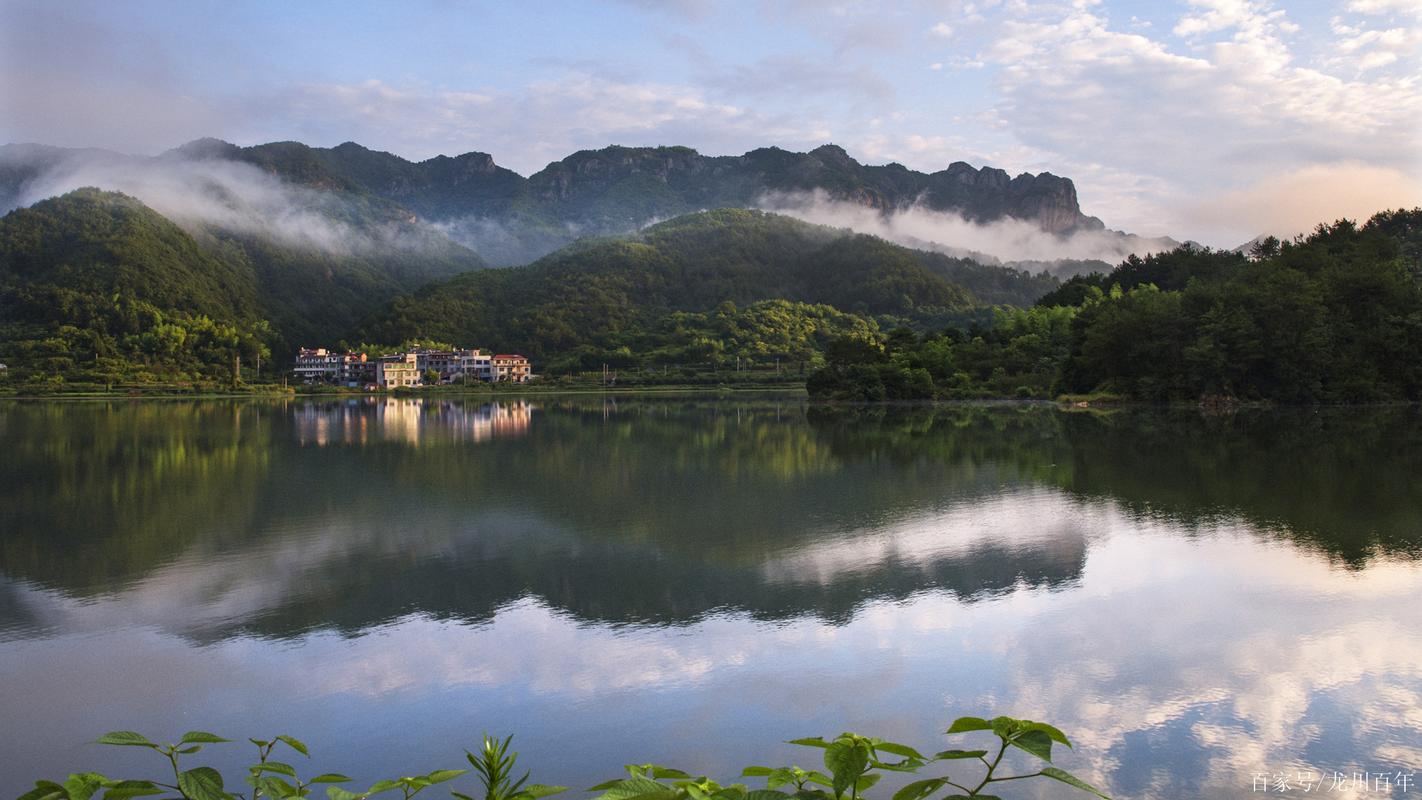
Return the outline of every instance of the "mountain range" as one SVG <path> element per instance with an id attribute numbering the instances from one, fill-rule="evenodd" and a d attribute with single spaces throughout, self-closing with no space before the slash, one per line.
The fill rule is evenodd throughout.
<path id="1" fill-rule="evenodd" d="M 1173 248 L 1175 241 L 1138 240 L 1111 230 L 1081 210 L 1073 181 L 1050 173 L 1009 175 L 1000 169 L 955 162 L 935 173 L 916 172 L 896 163 L 879 166 L 861 164 L 832 143 L 802 154 L 768 146 L 737 156 L 706 156 L 686 147 L 610 147 L 576 152 L 527 177 L 497 165 L 490 154 L 474 152 L 414 162 L 350 142 L 331 148 L 312 147 L 295 141 L 241 147 L 215 139 L 199 139 L 151 159 L 96 150 L 74 150 L 36 145 L 0 146 L 0 209 L 7 209 L 82 186 L 87 175 L 108 180 L 93 185 L 127 192 L 151 203 L 135 181 L 116 178 L 142 172 L 211 171 L 214 165 L 248 165 L 289 185 L 361 203 L 433 227 L 497 267 L 527 263 L 583 236 L 627 233 L 651 223 L 704 209 L 793 206 L 809 197 L 889 215 L 913 209 L 944 213 L 976 225 L 1008 220 L 1025 222 L 1044 234 L 1064 238 L 1087 232 L 1120 241 L 1121 252 Z M 974 255 L 969 249 L 946 242 L 955 255 Z M 932 246 L 928 242 L 900 241 L 911 246 Z"/>
<path id="2" fill-rule="evenodd" d="M 683 147 L 610 148 L 576 153 L 526 178 L 477 153 L 412 162 L 350 143 L 327 149 L 287 141 L 247 147 L 205 138 L 153 157 L 32 145 L 0 146 L 0 288 L 0 356 L 55 376 L 82 373 L 100 382 L 137 375 L 220 375 L 240 354 L 284 356 L 298 346 L 428 339 L 520 350 L 544 359 L 592 348 L 602 354 L 626 348 L 694 348 L 691 339 L 724 337 L 734 326 L 790 326 L 811 339 L 862 324 L 927 324 L 999 304 L 1027 306 L 1060 284 L 1055 276 L 947 253 L 933 243 L 893 241 L 752 209 L 798 197 L 885 218 L 909 211 L 951 215 L 969 225 L 1027 225 L 1040 236 L 1115 235 L 1080 209 L 1072 181 L 1048 173 L 1016 176 L 959 163 L 929 175 L 895 165 L 863 166 L 832 144 L 801 154 L 768 147 L 739 156 L 707 157 Z M 1107 263 L 1076 261 L 1075 270 L 1106 269 Z"/>

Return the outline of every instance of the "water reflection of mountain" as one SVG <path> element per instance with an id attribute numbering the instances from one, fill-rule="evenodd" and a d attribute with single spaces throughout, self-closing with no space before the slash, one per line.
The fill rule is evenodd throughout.
<path id="1" fill-rule="evenodd" d="M 1133 412 L 1106 417 L 1035 409 L 956 408 L 805 415 L 798 401 L 728 404 L 676 402 L 430 403 L 397 401 L 264 404 L 13 405 L 1 407 L 0 573 L 19 584 L 0 601 L 17 631 L 144 623 L 205 640 L 243 631 L 283 637 L 326 626 L 353 633 L 412 612 L 478 622 L 516 598 L 532 594 L 580 619 L 622 624 L 678 624 L 727 608 L 771 619 L 812 614 L 843 621 L 863 602 L 941 590 L 971 601 L 1022 585 L 1048 589 L 1077 581 L 1091 537 L 1108 513 L 1157 514 L 1185 532 L 1230 517 L 1358 565 L 1377 553 L 1415 555 L 1422 521 L 1407 480 L 1422 464 L 1416 412 L 1405 409 L 1314 415 L 1282 413 L 1205 418 L 1193 413 Z"/>
<path id="2" fill-rule="evenodd" d="M 816 426 L 841 459 L 920 459 L 933 452 L 1015 463 L 1024 474 L 1086 497 L 1112 499 L 1139 514 L 1169 518 L 1187 527 L 1212 524 L 1221 518 L 1242 517 L 1262 531 L 1317 550 L 1353 566 L 1362 566 L 1375 555 L 1415 558 L 1422 554 L 1422 504 L 1417 498 L 1415 476 L 1422 473 L 1422 408 L 1406 407 L 1253 410 L 1226 415 L 1204 415 L 1192 409 L 1133 409 L 1104 414 L 1024 409 L 974 413 L 963 409 L 865 410 L 811 414 Z"/>

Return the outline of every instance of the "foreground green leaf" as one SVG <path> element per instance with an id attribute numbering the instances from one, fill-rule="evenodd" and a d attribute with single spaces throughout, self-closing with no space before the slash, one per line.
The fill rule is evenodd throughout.
<path id="1" fill-rule="evenodd" d="M 214 769 L 210 767 L 199 767 L 181 773 L 178 777 L 178 786 L 181 792 L 191 800 L 228 800 L 229 796 L 223 789 L 223 780 L 220 774 Z"/>
<path id="2" fill-rule="evenodd" d="M 98 738 L 95 743 L 117 746 L 142 746 L 157 749 L 159 746 L 142 735 L 132 731 L 111 731 Z"/>
<path id="3" fill-rule="evenodd" d="M 200 731 L 191 731 L 184 734 L 178 744 L 182 745 L 198 743 L 201 744 L 230 742 L 231 740 L 224 738 L 208 732 Z"/>
<path id="4" fill-rule="evenodd" d="M 78 774 L 71 774 L 65 781 L 63 785 L 69 800 L 89 800 L 107 781 L 106 777 L 97 773 L 89 772 Z"/>
<path id="5" fill-rule="evenodd" d="M 833 783 L 832 789 L 836 795 L 841 795 L 854 784 L 867 767 L 869 762 L 869 750 L 867 744 L 846 740 L 838 740 L 825 750 L 824 764 L 830 771 Z"/>
<path id="6" fill-rule="evenodd" d="M 949 778 L 933 778 L 909 783 L 893 795 L 892 800 L 921 800 L 947 784 Z"/>
<path id="7" fill-rule="evenodd" d="M 1110 798 L 1094 787 L 1059 768 L 1049 766 L 1041 770 L 1041 774 L 1072 786 L 1080 790 L 1085 791 L 1105 800 L 1110 800 Z"/>
<path id="8" fill-rule="evenodd" d="M 981 718 L 973 717 L 963 717 L 954 721 L 946 731 L 947 734 L 952 734 L 975 731 L 986 730 L 992 730 L 993 727 L 991 723 Z"/>
<path id="9" fill-rule="evenodd" d="M 1035 722 L 1029 722 L 1024 723 L 1023 730 L 1034 731 L 1039 731 L 1046 734 L 1051 740 L 1071 748 L 1072 746 L 1070 742 L 1063 732 L 1055 727 L 1045 723 Z"/>
<path id="10" fill-rule="evenodd" d="M 147 796 L 164 793 L 163 789 L 150 781 L 142 780 L 124 780 L 110 784 L 104 793 L 104 800 L 127 800 L 131 798 Z"/>
<path id="11" fill-rule="evenodd" d="M 988 751 L 984 750 L 970 750 L 952 749 L 939 752 L 934 757 L 935 760 L 951 760 L 980 758 L 986 756 Z"/>
<path id="12" fill-rule="evenodd" d="M 36 786 L 21 796 L 17 800 L 61 800 L 68 796 L 64 786 L 51 781 L 36 781 Z"/>
<path id="13" fill-rule="evenodd" d="M 1025 751 L 1045 761 L 1051 761 L 1052 740 L 1047 733 L 1039 730 L 1029 730 L 1015 736 L 1008 740 L 1009 744 Z"/>
<path id="14" fill-rule="evenodd" d="M 306 745 L 301 741 L 293 737 L 286 735 L 280 735 L 275 738 L 286 744 L 294 750 L 305 756 L 309 757 L 309 751 Z"/>
<path id="15" fill-rule="evenodd" d="M 297 777 L 297 770 L 292 766 L 282 762 L 269 761 L 252 767 L 254 772 L 272 772 L 288 776 L 293 778 Z"/>

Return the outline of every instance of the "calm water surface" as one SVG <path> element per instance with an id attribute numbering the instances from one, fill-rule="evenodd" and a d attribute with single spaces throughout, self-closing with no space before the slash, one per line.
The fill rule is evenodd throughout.
<path id="1" fill-rule="evenodd" d="M 816 763 L 816 753 L 779 742 L 851 729 L 943 750 L 941 731 L 955 715 L 1004 713 L 1056 722 L 1078 743 L 1059 763 L 1122 798 L 1254 798 L 1257 773 L 1422 772 L 1422 415 L 1413 409 L 1253 413 L 1208 418 L 1193 412 L 1066 413 L 1046 408 L 945 408 L 824 412 L 792 399 L 731 402 L 681 400 L 365 401 L 0 404 L 0 792 L 15 796 L 34 780 L 81 768 L 136 774 L 158 765 L 150 754 L 84 744 L 108 729 L 136 729 L 161 738 L 202 727 L 237 739 L 288 731 L 316 746 L 310 771 L 341 770 L 361 780 L 457 765 L 482 732 L 512 733 L 539 781 L 585 786 L 614 775 L 621 763 L 656 761 L 729 779 L 746 763 Z M 1412 790 L 1291 792 L 1298 797 L 1422 797 Z M 1020 785 L 1016 797 L 1074 796 L 1064 788 Z M 235 765 L 245 749 L 212 749 L 216 766 Z"/>

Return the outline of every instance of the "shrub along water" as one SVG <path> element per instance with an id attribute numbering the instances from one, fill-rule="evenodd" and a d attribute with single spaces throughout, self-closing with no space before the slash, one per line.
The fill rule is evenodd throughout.
<path id="1" fill-rule="evenodd" d="M 794 740 L 790 743 L 822 750 L 823 771 L 792 766 L 753 766 L 743 769 L 742 777 L 765 778 L 765 788 L 753 789 L 742 782 L 727 784 L 655 764 L 627 765 L 627 775 L 590 788 L 599 800 L 862 800 L 886 773 L 916 774 L 932 765 L 952 764 L 951 775 L 940 765 L 935 776 L 912 781 L 894 793 L 891 800 L 955 800 L 959 798 L 993 799 L 1002 784 L 1038 778 L 1055 780 L 1102 799 L 1108 796 L 1051 763 L 1053 744 L 1072 747 L 1064 733 L 1049 724 L 1003 717 L 990 720 L 965 716 L 951 724 L 946 735 L 989 733 L 997 740 L 985 749 L 949 749 L 928 756 L 909 746 L 847 732 L 828 740 L 818 737 Z M 232 741 L 200 730 L 186 733 L 176 743 L 160 744 L 132 731 L 116 731 L 100 737 L 99 744 L 151 749 L 165 760 L 172 779 L 112 779 L 94 772 L 70 774 L 63 782 L 41 780 L 18 800 L 121 800 L 158 795 L 185 800 L 279 800 L 308 797 L 316 787 L 324 786 L 328 800 L 361 800 L 376 795 L 399 792 L 403 800 L 472 772 L 482 786 L 482 800 L 535 800 L 566 791 L 567 787 L 528 783 L 528 771 L 515 780 L 517 753 L 509 750 L 512 736 L 501 740 L 485 735 L 479 753 L 465 751 L 471 769 L 447 769 L 378 781 L 361 792 L 342 787 L 352 780 L 343 774 L 325 773 L 304 779 L 293 764 L 271 758 L 277 749 L 305 757 L 310 753 L 305 743 L 287 735 L 248 740 L 257 748 L 257 761 L 246 770 L 244 792 L 229 787 L 221 773 L 208 766 L 184 768 L 183 758 L 197 754 L 207 745 Z M 1044 763 L 1036 772 L 1006 775 L 999 773 L 1005 755 L 1015 748 Z M 480 800 L 470 795 L 450 792 L 457 800 Z"/>

